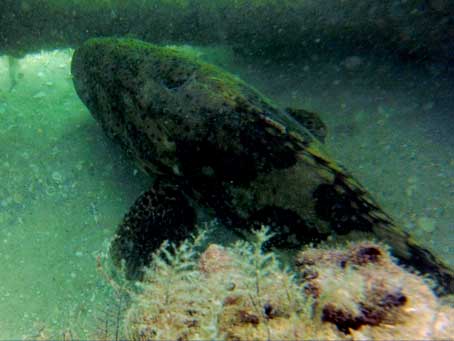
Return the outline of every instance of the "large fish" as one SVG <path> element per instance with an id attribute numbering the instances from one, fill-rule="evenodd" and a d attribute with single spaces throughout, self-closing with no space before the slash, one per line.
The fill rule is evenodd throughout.
<path id="1" fill-rule="evenodd" d="M 135 159 L 142 170 L 156 178 L 153 187 L 139 197 L 124 218 L 118 229 L 112 245 L 112 254 L 117 263 L 124 258 L 129 278 L 140 276 L 142 267 L 150 262 L 152 252 L 166 239 L 178 241 L 187 237 L 195 228 L 197 207 L 211 208 L 223 225 L 239 230 L 248 230 L 263 224 L 271 227 L 276 234 L 271 243 L 276 246 L 291 247 L 322 240 L 333 234 L 344 235 L 354 231 L 363 231 L 381 239 L 391 246 L 393 254 L 403 262 L 434 277 L 445 292 L 454 293 L 454 272 L 428 250 L 420 245 L 385 213 L 360 184 L 325 152 L 322 143 L 326 128 L 315 114 L 299 109 L 281 109 L 262 94 L 238 78 L 214 66 L 197 60 L 173 49 L 158 46 L 131 39 L 100 38 L 90 40 L 75 51 L 72 63 L 72 72 L 77 93 L 107 134 Z"/>

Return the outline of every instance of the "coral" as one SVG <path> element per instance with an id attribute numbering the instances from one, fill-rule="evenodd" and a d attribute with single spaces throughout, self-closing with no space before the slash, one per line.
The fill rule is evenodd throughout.
<path id="1" fill-rule="evenodd" d="M 296 260 L 297 272 L 283 268 L 275 253 L 263 251 L 263 246 L 272 236 L 266 228 L 255 233 L 256 240 L 252 242 L 239 241 L 229 248 L 210 244 L 198 258 L 197 251 L 203 244 L 203 234 L 192 241 L 186 241 L 179 246 L 165 244 L 154 254 L 152 265 L 147 271 L 143 282 L 139 284 L 141 290 L 133 296 L 133 302 L 127 313 L 124 323 L 128 338 L 133 340 L 170 339 L 188 340 L 193 339 L 253 340 L 278 339 L 282 340 L 323 339 L 353 340 L 366 339 L 435 339 L 448 338 L 454 334 L 453 320 L 454 310 L 447 305 L 443 306 L 424 279 L 394 264 L 386 248 L 382 245 L 370 242 L 351 243 L 342 248 L 307 248 L 298 255 Z"/>

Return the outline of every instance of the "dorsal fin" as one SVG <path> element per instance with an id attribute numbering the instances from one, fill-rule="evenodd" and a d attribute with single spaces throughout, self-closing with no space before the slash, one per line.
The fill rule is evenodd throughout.
<path id="1" fill-rule="evenodd" d="M 320 118 L 318 114 L 304 110 L 305 109 L 286 108 L 285 111 L 301 124 L 308 130 L 318 139 L 322 142 L 324 142 L 327 134 L 327 130 L 326 126 Z"/>

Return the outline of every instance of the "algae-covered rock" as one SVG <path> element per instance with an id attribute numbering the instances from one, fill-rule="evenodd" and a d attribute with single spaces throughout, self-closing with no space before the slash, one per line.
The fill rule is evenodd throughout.
<path id="1" fill-rule="evenodd" d="M 332 340 L 337 335 L 333 329 L 319 330 L 322 324 L 311 320 L 311 298 L 306 299 L 304 292 L 297 283 L 292 273 L 284 271 L 273 253 L 265 253 L 262 249 L 263 245 L 270 236 L 263 230 L 257 233 L 257 241 L 253 243 L 238 242 L 231 247 L 227 248 L 211 244 L 198 260 L 191 242 L 186 241 L 170 255 L 163 247 L 156 253 L 141 285 L 141 292 L 133 296 L 133 303 L 127 313 L 124 323 L 126 335 L 133 340 L 142 340 L 176 339 L 185 340 L 195 339 L 204 340 L 268 340 L 325 339 L 329 336 Z M 206 267 L 207 263 L 215 264 L 219 260 L 222 267 Z"/>
<path id="2" fill-rule="evenodd" d="M 387 251 L 379 244 L 368 242 L 357 243 L 337 248 L 324 249 L 312 248 L 304 250 L 297 258 L 300 275 L 283 268 L 274 253 L 262 251 L 270 235 L 263 230 L 256 234 L 257 240 L 252 243 L 238 242 L 229 248 L 211 244 L 198 258 L 194 251 L 193 244 L 186 241 L 171 254 L 165 252 L 166 248 L 161 248 L 155 256 L 141 286 L 141 291 L 133 296 L 133 302 L 127 313 L 124 323 L 126 334 L 132 340 L 176 339 L 183 340 L 197 339 L 202 340 L 425 340 L 449 339 L 454 331 L 453 308 L 442 305 L 423 278 L 404 270 L 393 263 Z"/>
<path id="3" fill-rule="evenodd" d="M 355 340 L 420 340 L 449 339 L 454 331 L 454 309 L 442 305 L 433 292 L 426 280 L 399 267 L 391 259 L 386 249 L 378 244 L 369 242 L 353 243 L 343 248 L 309 248 L 299 254 L 297 262 L 304 280 L 304 291 L 315 299 L 315 318 L 334 326 L 346 337 L 350 337 Z"/>
<path id="4" fill-rule="evenodd" d="M 197 222 L 197 207 L 210 208 L 223 224 L 240 232 L 251 230 L 263 224 L 271 226 L 275 236 L 269 241 L 270 245 L 282 247 L 299 247 L 303 244 L 322 240 L 333 234 L 345 235 L 353 231 L 369 233 L 387 242 L 392 248 L 393 254 L 423 272 L 434 276 L 446 291 L 454 292 L 454 273 L 427 250 L 419 245 L 388 216 L 357 181 L 328 155 L 318 137 L 323 138 L 325 130 L 314 114 L 297 109 L 284 110 L 256 90 L 233 75 L 178 51 L 135 40 L 110 38 L 89 40 L 75 52 L 72 63 L 72 72 L 77 93 L 109 136 L 133 157 L 143 171 L 156 178 L 153 187 L 139 197 L 119 227 L 112 246 L 112 256 L 117 263 L 125 259 L 129 278 L 140 278 L 142 267 L 150 262 L 152 252 L 166 239 L 177 241 L 187 238 Z"/>

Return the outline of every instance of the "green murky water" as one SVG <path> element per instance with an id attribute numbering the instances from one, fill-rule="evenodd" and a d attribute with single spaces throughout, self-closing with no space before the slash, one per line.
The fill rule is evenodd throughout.
<path id="1" fill-rule="evenodd" d="M 130 204 L 149 182 L 104 135 L 74 92 L 69 70 L 71 49 L 25 56 L 17 62 L 17 83 L 11 91 L 7 57 L 0 59 L 0 246 L 0 339 L 35 338 L 46 333 L 55 337 L 70 330 L 80 338 L 88 338 L 96 327 L 99 314 L 112 300 L 112 292 L 96 270 L 96 256 L 104 250 L 118 223 Z M 454 206 L 454 156 L 452 129 L 446 121 L 454 106 L 449 81 L 439 77 L 437 67 L 402 70 L 391 62 L 362 59 L 360 64 L 351 68 L 346 61 L 321 60 L 316 58 L 291 64 L 273 65 L 231 60 L 231 55 L 216 49 L 210 56 L 239 74 L 281 103 L 304 107 L 321 113 L 329 128 L 328 147 L 408 229 L 450 263 L 454 264 L 453 236 Z"/>
<path id="2" fill-rule="evenodd" d="M 5 58 L 0 65 L 1 80 L 0 89 L 0 140 L 0 171 L 2 182 L 0 186 L 0 279 L 0 339 L 20 339 L 26 336 L 32 337 L 43 328 L 59 332 L 67 329 L 82 331 L 90 328 L 99 303 L 109 299 L 109 292 L 96 270 L 96 255 L 105 249 L 105 242 L 112 234 L 122 215 L 147 182 L 135 169 L 106 139 L 74 92 L 69 72 L 70 50 L 26 56 L 19 61 L 17 86 L 9 93 L 8 69 Z"/>

